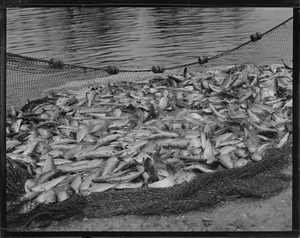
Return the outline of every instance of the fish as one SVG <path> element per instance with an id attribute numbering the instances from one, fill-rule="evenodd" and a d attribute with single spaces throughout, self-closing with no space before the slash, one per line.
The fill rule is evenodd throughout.
<path id="1" fill-rule="evenodd" d="M 120 161 L 119 160 L 117 157 L 110 157 L 106 162 L 105 168 L 102 174 L 102 176 L 108 175 L 109 174 L 116 168 Z"/>
<path id="2" fill-rule="evenodd" d="M 24 189 L 26 193 L 32 192 L 31 191 L 31 187 L 35 186 L 37 183 L 36 181 L 32 179 L 28 179 L 28 181 L 27 179 L 24 185 Z"/>
<path id="3" fill-rule="evenodd" d="M 77 141 L 73 139 L 62 139 L 54 141 L 49 144 L 50 146 L 62 144 L 77 144 Z"/>
<path id="4" fill-rule="evenodd" d="M 72 131 L 68 129 L 63 128 L 61 129 L 60 130 L 61 134 L 66 137 L 68 138 L 72 137 L 71 136 Z"/>
<path id="5" fill-rule="evenodd" d="M 17 115 L 17 113 L 15 109 L 14 105 L 11 104 L 10 107 L 11 105 L 11 110 L 10 114 L 12 117 L 16 117 Z"/>
<path id="6" fill-rule="evenodd" d="M 48 158 L 45 161 L 43 168 L 43 171 L 41 172 L 45 173 L 49 172 L 49 171 L 57 169 L 56 168 L 56 166 L 54 162 L 53 156 L 49 155 L 48 154 Z"/>
<path id="7" fill-rule="evenodd" d="M 220 150 L 219 148 L 219 153 L 222 155 L 230 153 L 231 151 L 235 151 L 236 150 L 236 146 L 226 146 L 222 147 Z"/>
<path id="8" fill-rule="evenodd" d="M 255 124 L 257 123 L 252 123 L 252 125 L 253 125 L 259 130 L 264 131 L 275 132 L 276 134 L 277 130 L 265 127 L 266 126 L 262 126 Z"/>
<path id="9" fill-rule="evenodd" d="M 94 126 L 90 133 L 93 134 L 93 133 L 97 133 L 106 129 L 107 124 L 106 121 L 102 121 L 98 123 L 96 123 L 98 124 Z"/>
<path id="10" fill-rule="evenodd" d="M 283 107 L 283 111 L 286 107 L 291 107 L 289 108 L 293 107 L 293 100 L 291 99 L 288 101 L 287 101 Z"/>
<path id="11" fill-rule="evenodd" d="M 63 156 L 65 159 L 69 159 L 73 157 L 73 155 L 74 155 L 78 152 L 80 152 L 83 147 L 83 145 L 81 144 L 76 145 L 75 147 L 71 148 L 63 154 Z"/>
<path id="12" fill-rule="evenodd" d="M 80 154 L 76 155 L 77 159 L 78 160 L 82 160 L 90 158 L 109 158 L 117 155 L 121 153 L 123 153 L 118 151 L 117 150 L 110 146 L 103 146 L 96 149 L 97 150 L 92 150 L 92 147 L 88 152 L 84 152 Z"/>
<path id="13" fill-rule="evenodd" d="M 229 88 L 229 87 L 232 83 L 234 81 L 233 78 L 233 74 L 230 74 L 226 77 L 225 78 L 221 85 L 222 88 L 225 89 Z"/>
<path id="14" fill-rule="evenodd" d="M 231 158 L 231 153 L 226 153 L 228 154 L 221 154 L 217 157 L 220 162 L 224 167 L 228 169 L 232 169 L 234 166 L 233 162 Z"/>
<path id="15" fill-rule="evenodd" d="M 14 148 L 19 145 L 22 144 L 20 141 L 16 140 L 9 140 L 7 141 L 6 142 L 6 151 L 9 152 Z"/>
<path id="16" fill-rule="evenodd" d="M 30 191 L 26 192 L 26 194 L 20 198 L 20 201 L 29 201 L 37 197 L 40 193 L 40 192 L 33 191 Z"/>
<path id="17" fill-rule="evenodd" d="M 117 186 L 117 184 L 107 183 L 94 183 L 88 190 L 92 192 L 103 192 L 107 190 L 111 189 Z"/>
<path id="18" fill-rule="evenodd" d="M 182 170 L 178 171 L 174 176 L 175 176 L 174 182 L 176 186 L 177 185 L 181 184 L 185 182 L 190 182 L 198 176 L 192 171 L 187 171 Z"/>
<path id="19" fill-rule="evenodd" d="M 226 141 L 233 136 L 233 133 L 226 133 L 222 134 L 215 139 L 215 143 L 216 147 L 219 147 L 221 143 Z"/>
<path id="20" fill-rule="evenodd" d="M 134 156 L 139 153 L 139 152 L 148 142 L 148 140 L 141 140 L 139 141 L 135 141 L 127 145 L 127 149 L 124 149 L 122 154 L 120 155 L 121 157 L 130 156 L 128 155 Z"/>
<path id="21" fill-rule="evenodd" d="M 82 196 L 111 189 L 140 189 L 144 186 L 153 187 L 171 187 L 194 180 L 199 173 L 214 173 L 220 170 L 233 169 L 244 166 L 248 163 L 259 163 L 269 149 L 279 149 L 289 142 L 292 131 L 292 71 L 286 69 L 284 65 L 258 66 L 251 64 L 243 64 L 223 68 L 217 67 L 198 73 L 185 69 L 177 74 L 156 75 L 142 81 L 134 82 L 115 82 L 105 86 L 100 84 L 75 90 L 67 90 L 53 94 L 50 99 L 31 102 L 33 106 L 25 108 L 20 112 L 12 109 L 7 118 L 6 128 L 7 136 L 6 144 L 7 158 L 26 170 L 29 176 L 25 189 L 26 194 L 20 194 L 20 199 L 27 199 L 34 208 L 35 199 L 43 201 L 47 191 L 54 190 L 57 203 L 77 194 Z"/>
<path id="22" fill-rule="evenodd" d="M 201 132 L 200 136 L 201 134 L 201 145 L 204 150 L 206 147 L 206 143 L 207 141 L 206 136 L 204 132 Z"/>
<path id="23" fill-rule="evenodd" d="M 153 188 L 162 188 L 173 187 L 175 184 L 175 176 L 170 176 L 168 177 L 163 179 L 156 182 L 150 183 L 149 182 L 148 187 Z"/>
<path id="24" fill-rule="evenodd" d="M 147 138 L 150 140 L 152 139 L 167 138 L 173 138 L 178 137 L 178 134 L 173 132 L 166 132 L 160 131 L 162 132 L 155 134 L 153 134 Z"/>
<path id="25" fill-rule="evenodd" d="M 204 90 L 208 90 L 210 87 L 209 88 L 209 83 L 208 79 L 203 79 L 201 82 L 200 86 L 201 84 L 201 86 Z"/>
<path id="26" fill-rule="evenodd" d="M 77 144 L 68 144 L 64 145 L 60 144 L 55 144 L 57 145 L 51 145 L 50 147 L 52 150 L 56 150 L 65 151 L 69 150 L 77 146 L 75 145 Z"/>
<path id="27" fill-rule="evenodd" d="M 120 120 L 115 120 L 111 123 L 110 124 L 109 126 L 108 124 L 108 128 L 111 129 L 121 128 L 125 126 L 129 123 L 129 119 L 118 119 Z"/>
<path id="28" fill-rule="evenodd" d="M 88 190 L 88 189 L 92 183 L 92 180 L 96 177 L 96 173 L 94 173 L 96 172 L 92 173 L 84 179 L 83 180 L 81 184 L 79 186 L 79 191 L 81 195 L 82 193 L 83 195 L 84 191 Z"/>
<path id="29" fill-rule="evenodd" d="M 22 154 L 12 153 L 7 153 L 6 156 L 7 156 L 13 160 L 26 162 L 26 163 L 34 165 L 36 163 L 30 156 Z"/>
<path id="30" fill-rule="evenodd" d="M 242 157 L 246 156 L 246 152 L 245 149 L 238 148 L 234 151 L 235 153 L 238 157 Z M 257 150 L 259 150 L 258 148 Z"/>
<path id="31" fill-rule="evenodd" d="M 205 147 L 203 155 L 203 157 L 206 161 L 207 164 L 211 164 L 218 161 L 213 153 L 213 149 L 211 144 L 210 141 L 211 140 L 206 140 Z"/>
<path id="32" fill-rule="evenodd" d="M 121 134 L 111 134 L 113 135 L 109 135 L 105 137 L 101 138 L 97 141 L 97 145 L 94 148 L 95 150 L 102 146 L 104 146 L 118 139 L 123 135 Z"/>
<path id="33" fill-rule="evenodd" d="M 212 173 L 210 172 L 215 172 L 215 171 L 208 168 L 209 167 L 203 164 L 198 163 L 194 163 L 189 166 L 183 168 L 183 170 L 188 170 L 186 171 L 192 170 L 196 170 L 201 172 Z"/>
<path id="34" fill-rule="evenodd" d="M 264 154 L 262 153 L 268 149 L 272 148 L 273 147 L 271 143 L 267 143 L 262 145 L 257 149 L 257 152 L 262 154 Z"/>
<path id="35" fill-rule="evenodd" d="M 78 107 L 80 107 L 87 103 L 87 100 L 88 99 L 84 98 L 80 100 L 77 104 Z"/>
<path id="36" fill-rule="evenodd" d="M 181 149 L 183 149 L 187 147 L 190 141 L 191 140 L 181 139 L 171 139 L 167 140 L 164 140 L 161 145 L 161 146 L 166 147 L 173 147 Z"/>
<path id="37" fill-rule="evenodd" d="M 183 118 L 189 122 L 193 123 L 194 124 L 200 124 L 198 125 L 202 124 L 203 120 L 204 122 L 204 118 L 200 115 L 196 113 L 191 113 L 182 117 Z"/>
<path id="38" fill-rule="evenodd" d="M 71 131 L 69 132 L 73 132 L 77 133 L 80 129 L 81 128 L 69 125 L 58 125 L 57 128 L 59 129 L 63 129 Z"/>
<path id="39" fill-rule="evenodd" d="M 111 172 L 115 174 L 116 173 L 124 170 L 129 168 L 130 167 L 139 164 L 134 160 L 132 160 L 127 162 L 125 161 L 120 161 L 118 165 L 118 166 Z"/>
<path id="40" fill-rule="evenodd" d="M 46 147 L 47 146 L 45 141 L 39 141 L 36 146 L 34 151 L 37 153 L 42 154 L 44 150 Z M 47 147 L 50 148 L 50 147 L 51 146 Z"/>
<path id="41" fill-rule="evenodd" d="M 238 87 L 248 82 L 248 76 L 246 68 L 245 70 L 241 71 L 238 75 L 236 79 L 233 81 L 232 86 L 233 87 Z"/>
<path id="42" fill-rule="evenodd" d="M 14 121 L 11 126 L 12 130 L 16 133 L 20 132 L 20 130 L 21 124 L 23 120 L 22 119 L 18 119 Z"/>
<path id="43" fill-rule="evenodd" d="M 114 189 L 137 189 L 142 187 L 143 186 L 143 182 L 137 182 L 135 183 L 129 182 L 125 183 L 121 183 L 114 187 Z"/>
<path id="44" fill-rule="evenodd" d="M 260 153 L 256 152 L 255 152 L 250 156 L 252 157 L 250 157 L 252 161 L 258 162 L 258 161 L 262 160 L 262 157 Z"/>
<path id="45" fill-rule="evenodd" d="M 278 149 L 282 148 L 284 144 L 286 144 L 288 140 L 289 134 L 289 133 L 288 131 L 285 135 L 280 141 L 276 147 Z"/>
<path id="46" fill-rule="evenodd" d="M 87 134 L 86 130 L 82 129 L 81 128 L 78 132 L 77 130 L 76 137 L 77 142 L 81 142 Z"/>
<path id="47" fill-rule="evenodd" d="M 260 118 L 259 117 L 255 115 L 256 114 L 250 111 L 252 110 L 247 109 L 247 111 L 251 121 L 255 123 L 259 123 L 260 122 Z"/>
<path id="48" fill-rule="evenodd" d="M 78 174 L 74 179 L 70 185 L 70 186 L 75 192 L 77 194 L 79 193 L 79 189 L 82 182 L 82 178 L 81 174 Z"/>
<path id="49" fill-rule="evenodd" d="M 208 84 L 211 89 L 212 90 L 217 93 L 221 93 L 223 90 L 223 88 L 212 84 L 210 83 L 208 83 Z"/>
<path id="50" fill-rule="evenodd" d="M 144 172 L 142 175 L 143 179 L 145 184 L 148 184 L 150 176 L 149 175 L 147 172 Z"/>
<path id="51" fill-rule="evenodd" d="M 50 170 L 46 172 L 42 172 L 42 173 L 38 179 L 35 184 L 38 185 L 44 183 L 48 181 L 56 175 L 60 173 L 60 171 L 58 170 L 52 169 L 54 170 Z"/>
<path id="52" fill-rule="evenodd" d="M 188 146 L 187 149 L 190 150 L 197 148 L 201 148 L 202 147 L 201 140 L 199 137 L 195 137 L 197 138 L 194 138 L 188 142 Z"/>
<path id="53" fill-rule="evenodd" d="M 52 135 L 51 131 L 43 128 L 37 128 L 37 130 L 36 130 L 39 136 L 41 136 L 41 138 L 43 138 L 48 139 L 52 137 Z"/>
<path id="54" fill-rule="evenodd" d="M 165 110 L 167 107 L 169 101 L 168 96 L 166 96 L 162 97 L 159 101 L 159 102 L 158 106 L 160 110 Z"/>
<path id="55" fill-rule="evenodd" d="M 92 106 L 90 107 L 83 107 L 79 108 L 77 112 L 80 114 L 84 114 L 97 113 L 105 113 L 108 111 L 103 109 L 103 108 L 97 106 L 93 107 Z"/>
<path id="56" fill-rule="evenodd" d="M 213 105 L 211 104 L 209 104 L 209 105 L 213 112 L 218 118 L 224 119 L 228 118 L 224 115 L 223 115 L 217 111 Z"/>
<path id="57" fill-rule="evenodd" d="M 244 166 L 248 163 L 248 160 L 244 158 L 241 158 L 237 160 L 234 164 L 234 168 L 236 168 Z"/>
<path id="58" fill-rule="evenodd" d="M 32 191 L 41 192 L 46 190 L 46 191 L 52 188 L 53 188 L 61 182 L 67 178 L 67 177 L 68 176 L 65 175 L 61 176 L 55 179 L 51 180 L 47 182 L 42 183 L 32 187 L 31 189 Z"/>
<path id="59" fill-rule="evenodd" d="M 258 148 L 260 144 L 260 139 L 257 134 L 255 134 L 249 131 L 245 128 L 245 133 L 246 135 L 244 140 L 244 144 L 250 153 L 254 153 Z"/>
<path id="60" fill-rule="evenodd" d="M 112 173 L 105 175 L 101 174 L 101 176 L 99 176 L 93 179 L 92 181 L 95 183 L 104 183 L 109 181 L 110 179 L 117 178 L 124 176 L 130 172 L 133 172 L 138 170 L 135 168 L 131 168 L 121 171 L 113 173 Z M 103 170 L 104 172 L 104 169 Z"/>
<path id="61" fill-rule="evenodd" d="M 59 98 L 56 102 L 56 105 L 60 106 L 64 106 L 68 105 L 71 101 L 72 100 L 74 99 L 71 97 L 63 97 Z"/>
<path id="62" fill-rule="evenodd" d="M 259 113 L 266 112 L 273 113 L 274 111 L 275 110 L 271 107 L 267 105 L 260 103 L 254 103 L 250 108 L 251 111 L 255 113 Z"/>
<path id="63" fill-rule="evenodd" d="M 93 160 L 88 161 L 86 160 L 84 161 L 85 163 L 81 165 L 76 166 L 73 164 L 65 164 L 58 166 L 57 165 L 57 169 L 63 172 L 77 172 L 92 169 L 99 167 L 103 162 L 103 160 L 101 159 L 95 159 Z"/>
<path id="64" fill-rule="evenodd" d="M 66 200 L 71 197 L 70 185 L 66 185 L 64 186 L 56 187 L 55 189 L 55 193 L 57 197 L 58 202 L 61 202 Z"/>
<path id="65" fill-rule="evenodd" d="M 142 152 L 149 153 L 147 154 L 151 153 L 157 149 L 158 147 L 157 143 L 153 142 L 154 141 L 151 141 L 147 142 L 147 144 L 142 148 Z"/>
<path id="66" fill-rule="evenodd" d="M 177 83 L 181 83 L 181 82 L 185 81 L 185 77 L 180 75 L 168 75 L 168 78 L 173 80 Z"/>
<path id="67" fill-rule="evenodd" d="M 107 179 L 108 182 L 113 183 L 129 182 L 137 178 L 143 174 L 144 170 L 145 169 L 138 171 L 134 171 L 130 172 L 123 176 L 114 178 Z"/>
<path id="68" fill-rule="evenodd" d="M 53 189 L 48 189 L 50 190 L 46 190 L 41 193 L 35 200 L 39 203 L 43 203 L 48 204 L 57 202 L 56 201 L 56 197 L 55 193 Z"/>
<path id="69" fill-rule="evenodd" d="M 194 148 L 191 150 L 191 154 L 195 156 L 198 155 L 200 155 L 203 150 L 201 149 L 203 148 L 198 147 L 200 148 Z"/>

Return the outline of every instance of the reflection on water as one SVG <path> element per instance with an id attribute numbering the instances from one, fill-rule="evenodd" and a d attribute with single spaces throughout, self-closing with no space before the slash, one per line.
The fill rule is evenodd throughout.
<path id="1" fill-rule="evenodd" d="M 237 46 L 249 40 L 249 36 L 255 32 L 264 32 L 292 16 L 292 9 L 256 8 L 131 8 L 15 8 L 8 9 L 7 42 L 8 52 L 34 57 L 48 59 L 53 57 L 61 59 L 68 63 L 93 67 L 100 67 L 110 64 L 116 65 L 123 69 L 148 68 L 152 65 L 161 64 L 170 66 L 193 62 L 200 55 L 212 56 Z"/>

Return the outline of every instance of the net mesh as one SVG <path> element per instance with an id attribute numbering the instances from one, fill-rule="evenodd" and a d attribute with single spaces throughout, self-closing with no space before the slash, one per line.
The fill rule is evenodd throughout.
<path id="1" fill-rule="evenodd" d="M 84 86 L 102 84 L 106 86 L 108 82 L 129 81 L 137 81 L 146 79 L 155 75 L 161 75 L 153 73 L 151 69 L 147 70 L 124 70 L 120 69 L 118 74 L 109 75 L 107 68 L 91 68 L 66 64 L 61 68 L 53 66 L 50 61 L 26 57 L 10 53 L 7 53 L 7 103 L 12 104 L 16 107 L 20 107 L 29 100 L 35 99 L 49 93 L 50 91 L 55 92 L 63 90 L 78 89 Z M 190 72 L 197 72 L 212 67 L 238 64 L 253 63 L 257 65 L 267 65 L 284 62 L 291 64 L 293 49 L 292 45 L 293 35 L 293 30 L 292 17 L 284 22 L 263 34 L 261 40 L 247 42 L 234 49 L 226 51 L 213 57 L 209 58 L 207 63 L 203 64 L 196 62 L 175 67 L 166 68 L 163 75 L 181 73 L 186 66 Z"/>
<path id="2" fill-rule="evenodd" d="M 10 205 L 7 210 L 8 223 L 10 228 L 18 228 L 28 225 L 34 221 L 59 220 L 74 217 L 104 217 L 123 214 L 154 215 L 180 213 L 192 210 L 199 210 L 216 205 L 217 203 L 228 199 L 244 197 L 265 198 L 276 194 L 289 186 L 292 177 L 281 172 L 283 168 L 291 164 L 291 140 L 284 148 L 271 150 L 260 162 L 255 163 L 251 162 L 243 167 L 219 171 L 214 173 L 207 173 L 199 174 L 193 181 L 170 188 L 148 188 L 121 190 L 116 191 L 112 190 L 87 196 L 76 195 L 60 203 L 48 205 L 40 204 L 33 210 L 24 214 L 19 214 L 19 210 L 25 204 L 21 203 L 14 203 L 14 199 L 20 194 L 24 194 L 24 183 L 27 178 L 26 168 L 23 168 L 12 161 L 8 160 L 7 165 L 7 194 Z M 108 68 L 90 68 L 65 64 L 61 67 L 54 67 L 50 61 L 26 57 L 10 53 L 7 54 L 7 103 L 19 108 L 29 100 L 39 98 L 52 92 L 82 88 L 88 85 L 108 84 L 109 82 L 128 81 L 134 82 L 162 74 L 166 75 L 181 73 L 186 66 L 190 72 L 197 72 L 217 66 L 251 63 L 258 65 L 267 65 L 285 62 L 291 65 L 293 54 L 292 40 L 293 36 L 293 30 L 292 17 L 286 21 L 263 34 L 260 40 L 248 42 L 236 48 L 210 58 L 206 64 L 193 63 L 165 69 L 163 73 L 156 74 L 150 70 L 119 70 L 118 74 L 109 74 Z"/>
<path id="3" fill-rule="evenodd" d="M 243 167 L 206 174 L 199 174 L 192 182 L 182 184 L 171 188 L 147 188 L 112 191 L 97 193 L 87 196 L 82 196 L 76 195 L 60 203 L 48 205 L 42 204 L 32 211 L 24 214 L 19 214 L 19 210 L 24 204 L 19 204 L 8 211 L 8 223 L 12 229 L 30 225 L 33 221 L 57 221 L 72 217 L 81 219 L 84 217 L 91 218 L 95 218 L 129 214 L 134 215 L 157 215 L 178 214 L 194 210 L 203 210 L 213 206 L 222 201 L 230 200 L 237 198 L 256 198 L 265 199 L 282 191 L 289 186 L 292 176 L 281 172 L 284 168 L 291 164 L 291 153 L 292 147 L 288 145 L 279 150 L 271 150 L 260 163 L 249 163 Z"/>

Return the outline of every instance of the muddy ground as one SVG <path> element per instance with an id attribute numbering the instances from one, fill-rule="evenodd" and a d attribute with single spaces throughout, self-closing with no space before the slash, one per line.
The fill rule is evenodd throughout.
<path id="1" fill-rule="evenodd" d="M 62 222 L 58 222 L 52 223 L 49 227 L 36 229 L 31 228 L 31 231 L 121 231 L 292 231 L 292 183 L 288 189 L 275 196 L 264 200 L 242 199 L 221 203 L 210 209 L 201 212 L 195 211 L 179 215 L 163 216 L 137 216 L 129 215 L 98 219 L 89 219 L 83 218 L 80 220 L 70 220 Z M 292 170 L 291 165 L 284 173 L 292 174 Z"/>

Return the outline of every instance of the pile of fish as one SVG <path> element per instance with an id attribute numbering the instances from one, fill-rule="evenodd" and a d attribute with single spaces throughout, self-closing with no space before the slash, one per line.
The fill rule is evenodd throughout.
<path id="1" fill-rule="evenodd" d="M 28 201 L 20 212 L 25 213 L 31 210 L 39 203 L 52 203 L 64 201 L 74 194 L 88 195 L 92 193 L 105 191 L 109 189 L 136 189 L 146 186 L 153 188 L 171 187 L 191 180 L 199 173 L 212 173 L 219 170 L 240 167 L 248 163 L 254 163 L 261 160 L 268 149 L 280 148 L 291 138 L 292 128 L 292 70 L 283 65 L 258 66 L 250 64 L 211 69 L 204 72 L 188 72 L 187 68 L 179 75 L 157 75 L 144 81 L 111 83 L 107 86 L 94 85 L 79 91 L 70 91 L 66 93 L 53 93 L 46 97 L 30 101 L 19 111 L 12 108 L 7 118 L 7 139 L 6 143 L 7 159 L 13 161 L 26 170 L 29 177 L 24 186 L 25 193 L 19 199 Z"/>

